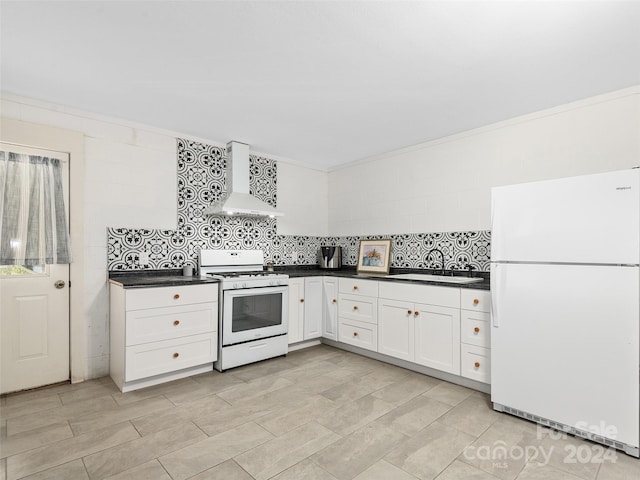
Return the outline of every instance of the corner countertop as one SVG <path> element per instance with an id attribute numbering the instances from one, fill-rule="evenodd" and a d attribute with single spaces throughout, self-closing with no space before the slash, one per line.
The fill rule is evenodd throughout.
<path id="1" fill-rule="evenodd" d="M 347 266 L 337 270 L 326 270 L 320 269 L 316 266 L 292 266 L 279 266 L 274 268 L 276 272 L 288 274 L 290 278 L 295 278 L 315 276 L 327 276 L 353 278 L 382 281 L 398 282 L 440 286 L 469 289 L 490 290 L 490 281 L 488 272 L 474 272 L 472 276 L 484 279 L 480 282 L 463 284 L 433 281 L 415 280 L 399 278 L 393 278 L 393 276 L 386 276 L 366 274 L 358 274 L 355 268 Z M 424 274 L 434 274 L 434 270 L 416 269 L 391 269 L 390 274 L 401 274 L 405 273 Z M 462 272 L 456 272 L 456 276 L 467 276 Z"/>
<path id="2" fill-rule="evenodd" d="M 220 282 L 215 279 L 204 279 L 197 276 L 182 276 L 182 269 L 167 269 L 165 270 L 142 270 L 115 272 L 109 272 L 109 282 L 122 287 L 126 289 L 131 288 L 149 288 L 158 287 L 181 286 L 201 284 L 216 284 Z"/>

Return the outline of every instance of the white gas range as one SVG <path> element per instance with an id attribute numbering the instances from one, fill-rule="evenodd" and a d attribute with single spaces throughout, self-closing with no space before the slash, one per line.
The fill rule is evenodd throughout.
<path id="1" fill-rule="evenodd" d="M 219 339 L 219 360 L 213 365 L 219 371 L 281 355 L 286 355 L 288 351 L 288 275 L 263 270 L 264 255 L 261 250 L 202 250 L 200 255 L 199 266 L 200 276 L 204 278 L 215 278 L 220 280 Z"/>

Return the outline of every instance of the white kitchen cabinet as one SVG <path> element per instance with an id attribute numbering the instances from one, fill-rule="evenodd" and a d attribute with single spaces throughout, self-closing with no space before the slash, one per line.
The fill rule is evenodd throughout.
<path id="1" fill-rule="evenodd" d="M 490 299 L 490 292 L 481 290 L 463 289 L 461 295 L 461 376 L 485 383 L 490 383 Z"/>
<path id="2" fill-rule="evenodd" d="M 212 370 L 218 355 L 218 284 L 210 284 L 167 287 L 126 289 L 117 284 L 110 284 L 110 375 L 121 391 L 125 392 Z"/>
<path id="3" fill-rule="evenodd" d="M 291 344 L 299 342 L 304 339 L 304 314 L 305 310 L 304 305 L 305 298 L 304 283 L 304 278 L 289 278 L 289 298 L 288 339 L 288 343 Z"/>
<path id="4" fill-rule="evenodd" d="M 415 363 L 460 376 L 460 310 L 456 308 L 419 304 L 415 304 Z"/>
<path id="5" fill-rule="evenodd" d="M 323 277 L 323 314 L 322 337 L 332 340 L 337 341 L 338 337 L 338 279 L 334 277 Z"/>
<path id="6" fill-rule="evenodd" d="M 456 288 L 391 282 L 380 282 L 379 288 L 378 335 L 378 352 L 449 373 L 460 375 L 460 289 Z"/>
<path id="7" fill-rule="evenodd" d="M 315 276 L 313 277 L 308 277 L 304 279 L 304 319 L 303 336 L 304 340 L 319 338 L 322 332 L 323 314 L 323 281 L 321 276 Z"/>
<path id="8" fill-rule="evenodd" d="M 414 304 L 409 302 L 386 299 L 378 299 L 378 352 L 390 356 L 412 362 L 414 362 L 415 354 L 415 319 L 414 321 L 415 309 Z"/>

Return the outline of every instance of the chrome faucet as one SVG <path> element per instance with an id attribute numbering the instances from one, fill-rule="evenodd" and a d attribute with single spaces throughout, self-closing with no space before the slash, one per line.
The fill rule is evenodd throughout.
<path id="1" fill-rule="evenodd" d="M 442 272 L 441 275 L 445 276 L 445 260 L 443 252 L 439 249 L 435 248 L 433 249 L 432 249 L 427 253 L 427 257 L 428 259 L 431 254 L 431 253 L 436 252 L 440 254 L 442 260 L 441 267 Z"/>

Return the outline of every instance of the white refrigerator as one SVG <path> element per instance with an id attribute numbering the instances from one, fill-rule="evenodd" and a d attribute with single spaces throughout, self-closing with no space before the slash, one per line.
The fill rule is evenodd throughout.
<path id="1" fill-rule="evenodd" d="M 639 457 L 640 413 L 640 169 L 622 171 L 492 188 L 491 294 L 492 298 L 491 359 L 491 398 L 495 409 L 512 414 L 620 449 L 633 456 Z"/>

